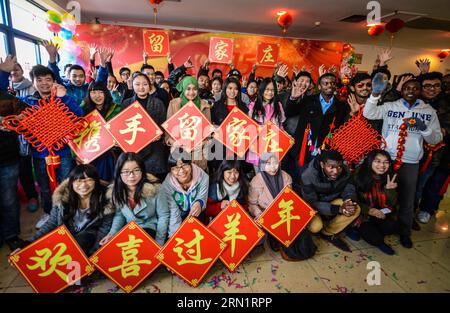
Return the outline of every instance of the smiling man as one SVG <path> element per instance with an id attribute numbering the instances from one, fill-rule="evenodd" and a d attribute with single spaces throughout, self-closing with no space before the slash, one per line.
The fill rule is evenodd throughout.
<path id="1" fill-rule="evenodd" d="M 365 105 L 363 113 L 366 118 L 371 119 L 383 119 L 382 135 L 386 140 L 387 146 L 387 150 L 393 160 L 396 159 L 399 146 L 403 146 L 404 152 L 401 159 L 401 166 L 398 171 L 398 193 L 399 211 L 398 216 L 400 227 L 400 241 L 403 246 L 407 248 L 412 248 L 412 242 L 410 238 L 413 220 L 414 202 L 419 169 L 419 162 L 423 155 L 423 140 L 430 144 L 437 144 L 443 139 L 438 118 L 435 110 L 428 104 L 419 99 L 422 89 L 421 83 L 414 78 L 404 83 L 401 90 L 402 98 L 393 102 L 387 102 L 382 105 L 377 106 L 378 101 L 388 82 L 383 79 L 382 75 L 377 75 L 373 78 L 372 85 L 372 93 Z M 399 138 L 400 126 L 406 121 L 407 129 L 407 135 L 404 143 L 399 143 Z"/>

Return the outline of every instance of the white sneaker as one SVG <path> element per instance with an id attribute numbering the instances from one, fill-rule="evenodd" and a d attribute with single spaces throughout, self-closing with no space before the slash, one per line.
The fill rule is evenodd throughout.
<path id="1" fill-rule="evenodd" d="M 424 224 L 428 223 L 431 217 L 431 216 L 428 212 L 422 211 L 420 211 L 417 216 L 419 221 L 420 222 Z"/>
<path id="2" fill-rule="evenodd" d="M 45 213 L 40 217 L 40 218 L 36 224 L 35 228 L 39 229 L 49 220 L 50 216 L 49 214 Z"/>

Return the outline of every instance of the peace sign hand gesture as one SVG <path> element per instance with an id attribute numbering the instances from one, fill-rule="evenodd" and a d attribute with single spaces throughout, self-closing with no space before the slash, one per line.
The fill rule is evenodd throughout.
<path id="1" fill-rule="evenodd" d="M 395 181 L 397 176 L 397 174 L 394 174 L 391 180 L 389 174 L 387 177 L 387 182 L 385 188 L 388 189 L 396 189 L 398 185 L 397 184 Z"/>

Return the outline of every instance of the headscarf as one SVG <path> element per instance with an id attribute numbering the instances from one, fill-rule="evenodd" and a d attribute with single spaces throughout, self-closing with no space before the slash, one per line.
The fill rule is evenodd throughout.
<path id="1" fill-rule="evenodd" d="M 184 93 L 188 86 L 188 85 L 193 84 L 198 90 L 198 82 L 194 77 L 190 76 L 186 76 L 177 84 L 176 88 L 179 93 L 182 100 L 181 107 L 182 107 L 189 101 L 186 97 Z M 201 100 L 198 94 L 197 95 L 197 96 L 193 101 L 198 108 L 200 109 Z"/>
<path id="2" fill-rule="evenodd" d="M 261 156 L 259 165 L 262 177 L 274 200 L 284 187 L 284 185 L 280 163 L 277 173 L 275 175 L 271 175 L 266 172 L 266 165 L 271 158 L 275 158 L 278 162 L 279 161 L 275 153 L 269 152 L 264 152 Z"/>

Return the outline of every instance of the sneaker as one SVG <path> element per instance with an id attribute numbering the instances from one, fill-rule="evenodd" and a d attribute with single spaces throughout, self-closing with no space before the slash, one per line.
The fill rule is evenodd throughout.
<path id="1" fill-rule="evenodd" d="M 427 224 L 429 221 L 431 217 L 431 215 L 427 212 L 423 211 L 419 211 L 418 215 L 417 216 L 418 220 L 423 224 Z"/>
<path id="2" fill-rule="evenodd" d="M 421 230 L 421 226 L 419 224 L 416 220 L 417 219 L 413 218 L 412 229 L 416 231 L 420 231 Z"/>
<path id="3" fill-rule="evenodd" d="M 15 251 L 16 249 L 20 248 L 20 249 L 27 245 L 27 242 L 23 240 L 17 236 L 14 237 L 9 239 L 4 240 L 6 241 L 5 242 L 9 247 L 11 251 Z"/>
<path id="4" fill-rule="evenodd" d="M 354 227 L 351 227 L 346 230 L 346 236 L 350 238 L 351 240 L 355 241 L 359 241 L 361 237 L 359 232 L 358 228 Z"/>
<path id="5" fill-rule="evenodd" d="M 395 252 L 390 246 L 385 243 L 383 243 L 377 247 L 379 248 L 379 249 L 386 254 L 390 255 L 394 255 L 395 253 Z"/>
<path id="6" fill-rule="evenodd" d="M 40 218 L 36 224 L 36 228 L 39 229 L 49 220 L 50 216 L 49 214 L 45 213 L 40 217 Z"/>
<path id="7" fill-rule="evenodd" d="M 341 250 L 347 252 L 352 252 L 350 248 L 343 240 L 336 236 L 335 235 L 331 236 L 325 235 L 321 233 L 321 237 L 335 246 Z"/>
<path id="8" fill-rule="evenodd" d="M 36 212 L 39 208 L 38 202 L 36 198 L 33 198 L 29 200 L 27 206 L 27 210 L 31 213 Z"/>
<path id="9" fill-rule="evenodd" d="M 409 249 L 412 248 L 413 245 L 411 240 L 409 236 L 405 235 L 401 235 L 400 238 L 400 242 L 402 246 Z"/>

